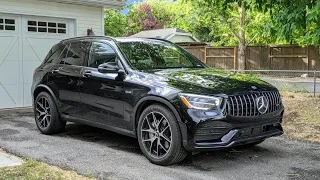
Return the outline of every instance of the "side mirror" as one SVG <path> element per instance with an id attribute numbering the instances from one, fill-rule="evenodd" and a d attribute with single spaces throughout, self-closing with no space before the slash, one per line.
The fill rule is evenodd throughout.
<path id="1" fill-rule="evenodd" d="M 123 81 L 125 78 L 126 74 L 124 70 L 120 69 L 118 71 L 118 76 L 114 79 L 117 81 Z"/>
<path id="2" fill-rule="evenodd" d="M 119 69 L 119 68 L 117 64 L 118 63 L 112 62 L 107 62 L 109 63 L 104 63 L 98 66 L 98 71 L 101 73 L 118 73 Z"/>

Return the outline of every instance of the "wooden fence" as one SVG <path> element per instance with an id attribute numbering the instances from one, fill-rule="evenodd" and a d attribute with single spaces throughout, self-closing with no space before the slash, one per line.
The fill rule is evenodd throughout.
<path id="1" fill-rule="evenodd" d="M 245 69 L 248 70 L 268 69 L 281 70 L 320 70 L 320 66 L 319 51 L 315 46 L 310 46 L 304 47 L 292 45 L 286 45 L 282 46 L 251 46 L 247 47 L 246 52 L 246 58 Z M 238 65 L 237 51 L 237 47 L 221 47 L 199 46 L 185 46 L 184 48 L 199 59 L 207 64 L 212 67 L 227 69 L 237 69 Z"/>

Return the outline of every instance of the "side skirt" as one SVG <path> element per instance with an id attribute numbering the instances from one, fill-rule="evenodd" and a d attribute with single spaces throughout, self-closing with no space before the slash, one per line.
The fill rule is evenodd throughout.
<path id="1" fill-rule="evenodd" d="M 117 127 L 100 123 L 94 122 L 80 118 L 67 115 L 63 114 L 60 114 L 61 119 L 64 121 L 69 121 L 81 124 L 85 124 L 86 125 L 95 127 L 111 131 L 124 135 L 129 136 L 135 138 L 137 138 L 135 133 L 132 131 L 127 130 Z"/>

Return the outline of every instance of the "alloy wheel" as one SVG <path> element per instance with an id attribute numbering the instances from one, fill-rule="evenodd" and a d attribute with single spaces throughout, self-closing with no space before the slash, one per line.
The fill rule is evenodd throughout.
<path id="1" fill-rule="evenodd" d="M 41 97 L 36 103 L 36 119 L 38 124 L 40 128 L 44 129 L 48 127 L 50 123 L 51 119 L 51 111 L 49 103 L 47 98 L 45 97 Z"/>
<path id="2" fill-rule="evenodd" d="M 165 156 L 169 151 L 172 145 L 172 131 L 169 122 L 164 115 L 159 112 L 150 112 L 144 119 L 142 124 L 141 133 L 142 142 L 145 149 L 149 154 L 155 158 L 161 158 Z"/>

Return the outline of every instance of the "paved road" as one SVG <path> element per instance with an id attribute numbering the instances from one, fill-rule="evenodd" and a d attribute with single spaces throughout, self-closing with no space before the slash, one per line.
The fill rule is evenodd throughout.
<path id="1" fill-rule="evenodd" d="M 280 90 L 290 91 L 294 92 L 308 92 L 313 93 L 314 91 L 314 79 L 312 78 L 288 78 L 274 77 L 270 77 L 262 76 L 261 79 L 273 85 L 279 89 Z M 316 93 L 320 93 L 320 85 L 319 78 L 317 78 L 316 85 Z"/>
<path id="2" fill-rule="evenodd" d="M 179 179 L 183 180 L 192 179 L 276 179 L 320 179 L 320 144 L 307 143 L 296 141 L 291 141 L 284 138 L 271 138 L 260 145 L 255 147 L 206 153 L 201 153 L 190 157 L 182 163 L 168 167 L 157 166 L 150 163 L 143 157 L 135 139 L 130 138 L 107 131 L 76 124 L 68 124 L 65 133 L 52 136 L 41 135 L 37 130 L 33 120 L 32 113 L 24 110 L 0 112 L 0 147 L 11 153 L 24 157 L 29 157 L 68 169 L 72 169 L 82 174 L 90 174 L 103 179 Z"/>

